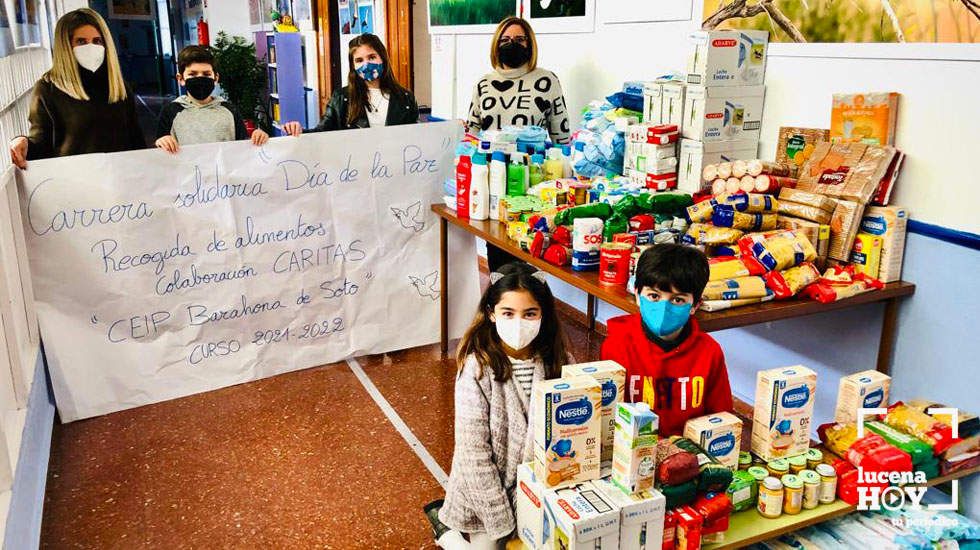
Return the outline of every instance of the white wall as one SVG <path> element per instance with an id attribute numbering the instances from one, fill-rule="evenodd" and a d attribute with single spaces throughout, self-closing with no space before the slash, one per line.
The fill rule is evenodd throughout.
<path id="1" fill-rule="evenodd" d="M 210 0 L 205 9 L 205 17 L 208 22 L 211 42 L 215 41 L 219 32 L 223 31 L 232 36 L 242 36 L 250 40 L 252 35 L 249 18 L 249 0 Z"/>
<path id="2" fill-rule="evenodd" d="M 778 127 L 782 125 L 812 125 L 829 128 L 831 94 L 835 92 L 874 91 L 897 91 L 902 93 L 896 145 L 909 155 L 894 196 L 894 203 L 908 207 L 914 219 L 965 231 L 980 232 L 980 218 L 972 210 L 980 201 L 977 171 L 972 165 L 977 152 L 976 128 L 980 128 L 980 108 L 976 108 L 976 90 L 980 89 L 980 44 L 932 48 L 931 52 L 972 59 L 968 61 L 905 59 L 872 59 L 786 56 L 772 50 L 766 76 L 767 91 L 761 152 L 764 157 L 773 158 Z M 579 108 L 620 88 L 624 80 L 646 80 L 672 70 L 682 70 L 690 49 L 686 36 L 700 25 L 698 21 L 607 25 L 598 22 L 594 34 L 539 34 L 539 64 L 555 72 L 561 80 L 575 125 Z M 451 81 L 452 71 L 434 61 L 432 73 L 434 111 L 464 117 L 468 108 L 473 85 L 489 70 L 490 35 L 456 35 L 454 86 Z M 847 48 L 855 55 L 879 54 L 882 47 L 855 45 Z M 435 91 L 450 85 L 454 89 L 453 104 L 449 106 Z M 695 4 L 694 14 L 701 12 L 700 2 Z"/>

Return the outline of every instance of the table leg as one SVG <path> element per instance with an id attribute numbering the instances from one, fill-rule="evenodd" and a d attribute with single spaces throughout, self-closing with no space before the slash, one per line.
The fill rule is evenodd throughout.
<path id="1" fill-rule="evenodd" d="M 589 294 L 587 300 L 587 309 L 588 325 L 588 329 L 590 333 L 594 332 L 595 328 L 597 299 L 593 294 Z"/>
<path id="2" fill-rule="evenodd" d="M 890 369 L 894 346 L 895 330 L 897 325 L 898 305 L 898 299 L 893 298 L 886 301 L 882 328 L 877 359 L 877 370 L 885 374 L 890 374 Z"/>
<path id="3" fill-rule="evenodd" d="M 448 328 L 448 274 L 448 221 L 444 218 L 440 216 L 440 341 L 441 351 L 444 356 L 448 350 L 449 331 Z"/>

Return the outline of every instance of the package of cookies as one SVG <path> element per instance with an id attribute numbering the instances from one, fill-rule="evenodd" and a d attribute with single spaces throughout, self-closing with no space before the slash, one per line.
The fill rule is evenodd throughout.
<path id="1" fill-rule="evenodd" d="M 779 131 L 776 159 L 776 163 L 792 165 L 797 168 L 801 167 L 815 149 L 817 143 L 829 141 L 829 130 L 823 129 L 792 127 L 781 127 Z"/>
<path id="2" fill-rule="evenodd" d="M 859 143 L 835 143 L 819 142 L 813 153 L 800 170 L 797 189 L 866 204 L 874 196 L 897 155 L 897 150 L 891 147 L 872 146 Z"/>
<path id="3" fill-rule="evenodd" d="M 844 262 L 850 261 L 850 253 L 859 228 L 863 213 L 865 209 L 864 205 L 852 201 L 840 200 L 830 222 L 830 230 L 831 236 L 828 257 Z"/>
<path id="4" fill-rule="evenodd" d="M 895 92 L 873 92 L 860 94 L 834 94 L 832 106 L 830 136 L 831 140 L 837 142 L 853 142 L 880 145 L 894 145 L 895 129 L 897 118 L 899 94 Z"/>

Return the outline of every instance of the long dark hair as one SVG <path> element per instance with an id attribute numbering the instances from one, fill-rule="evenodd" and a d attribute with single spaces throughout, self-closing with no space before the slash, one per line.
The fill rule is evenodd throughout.
<path id="1" fill-rule="evenodd" d="M 348 107 L 347 124 L 351 125 L 354 121 L 366 114 L 367 107 L 370 103 L 367 83 L 358 74 L 354 65 L 354 51 L 361 46 L 368 46 L 376 51 L 384 64 L 384 68 L 380 77 L 380 88 L 382 92 L 390 97 L 398 93 L 404 93 L 408 90 L 400 85 L 394 75 L 387 50 L 380 38 L 373 34 L 365 33 L 354 38 L 349 42 L 348 57 L 349 64 L 348 85 L 349 106 Z"/>
<path id="2" fill-rule="evenodd" d="M 563 332 L 558 321 L 553 296 L 546 283 L 532 276 L 537 270 L 528 264 L 515 262 L 503 266 L 498 272 L 503 276 L 490 286 L 481 299 L 478 311 L 471 325 L 460 342 L 457 352 L 457 366 L 462 369 L 468 355 L 474 355 L 478 364 L 478 376 L 482 377 L 488 366 L 497 382 L 507 381 L 512 375 L 511 362 L 506 353 L 490 317 L 505 292 L 525 290 L 529 292 L 540 307 L 542 320 L 540 332 L 530 345 L 534 356 L 543 361 L 546 379 L 559 378 L 561 368 L 568 360 Z"/>

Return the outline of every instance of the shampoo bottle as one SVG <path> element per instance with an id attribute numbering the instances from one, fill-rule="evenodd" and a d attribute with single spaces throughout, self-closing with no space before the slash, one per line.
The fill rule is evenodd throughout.
<path id="1" fill-rule="evenodd" d="M 461 156 L 458 160 L 456 167 L 456 212 L 458 218 L 470 218 L 470 203 L 471 173 L 472 161 L 470 156 Z"/>
<path id="2" fill-rule="evenodd" d="M 478 153 L 472 158 L 470 189 L 470 218 L 477 220 L 486 220 L 489 215 L 489 171 L 485 155 Z"/>
<path id="3" fill-rule="evenodd" d="M 502 151 L 497 151 L 492 154 L 489 170 L 489 218 L 493 220 L 500 220 L 500 200 L 506 194 L 507 186 L 507 169 L 506 156 Z"/>

